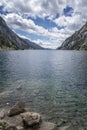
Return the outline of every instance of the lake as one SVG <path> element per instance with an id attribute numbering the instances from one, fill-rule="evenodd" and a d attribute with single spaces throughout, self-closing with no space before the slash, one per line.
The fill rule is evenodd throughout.
<path id="1" fill-rule="evenodd" d="M 87 128 L 87 51 L 69 51 L 47 50 L 25 50 L 23 51 L 0 51 L 0 108 L 6 107 L 8 102 L 11 106 L 17 101 L 22 100 L 26 102 L 27 106 L 37 112 L 41 113 L 45 119 L 50 121 L 57 122 L 62 119 L 67 120 L 69 123 L 73 120 L 78 120 L 79 124 L 81 122 L 83 126 Z"/>

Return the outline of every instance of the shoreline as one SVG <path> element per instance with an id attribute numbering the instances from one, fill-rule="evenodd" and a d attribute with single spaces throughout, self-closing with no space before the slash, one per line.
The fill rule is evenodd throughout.
<path id="1" fill-rule="evenodd" d="M 56 128 L 56 124 L 49 122 L 44 121 L 44 120 L 40 114 L 32 111 L 33 110 L 31 110 L 27 108 L 25 108 L 25 103 L 21 101 L 19 102 L 17 102 L 14 106 L 3 109 L 0 109 L 0 130 L 4 130 L 5 127 L 5 130 L 28 130 L 26 129 L 31 130 L 54 130 Z"/>
<path id="2" fill-rule="evenodd" d="M 8 127 L 6 128 L 5 129 L 6 130 L 81 130 L 79 129 L 83 130 L 87 130 L 81 126 L 81 123 L 79 126 L 79 122 L 78 122 L 74 120 L 74 121 L 70 123 L 65 120 L 62 119 L 56 124 L 52 122 L 49 122 L 44 119 L 43 115 L 40 114 L 31 110 L 31 109 L 25 107 L 25 102 L 21 101 L 19 102 L 17 102 L 14 106 L 10 107 L 12 106 L 8 106 L 7 108 L 1 108 L 0 111 L 0 130 L 4 130 L 4 128 L 4 127 Z M 6 129 L 8 128 L 9 126 L 9 129 Z M 25 122 L 27 123 L 24 123 Z M 31 124 L 33 125 L 30 125 Z"/>

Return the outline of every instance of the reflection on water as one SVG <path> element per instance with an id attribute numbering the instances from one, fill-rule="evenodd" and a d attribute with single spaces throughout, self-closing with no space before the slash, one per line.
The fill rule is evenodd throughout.
<path id="1" fill-rule="evenodd" d="M 0 107 L 5 107 L 7 102 L 11 103 L 9 104 L 14 104 L 15 102 L 19 100 L 23 100 L 34 110 L 44 115 L 46 119 L 51 121 L 58 122 L 58 120 L 63 119 L 64 119 L 70 122 L 72 120 L 79 120 L 87 129 L 87 75 L 87 52 L 85 51 L 48 51 L 38 51 L 34 50 L 30 51 L 1 51 L 0 54 Z"/>

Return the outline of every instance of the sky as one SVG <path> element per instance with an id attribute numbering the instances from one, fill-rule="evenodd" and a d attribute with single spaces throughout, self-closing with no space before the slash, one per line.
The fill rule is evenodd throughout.
<path id="1" fill-rule="evenodd" d="M 86 23 L 87 19 L 87 0 L 0 0 L 0 16 L 2 16 L 10 28 L 15 32 L 21 37 L 26 38 L 36 43 L 41 46 L 46 48 L 50 48 L 54 49 L 58 47 L 63 43 L 65 39 L 72 35 L 73 33 L 79 29 Z"/>

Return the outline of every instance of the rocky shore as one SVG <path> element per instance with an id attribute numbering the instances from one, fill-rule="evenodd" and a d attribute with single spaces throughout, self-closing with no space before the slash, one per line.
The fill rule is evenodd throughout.
<path id="1" fill-rule="evenodd" d="M 12 107 L 8 110 L 4 109 L 0 110 L 0 130 L 54 130 L 56 128 L 56 124 L 48 122 L 43 121 L 42 116 L 38 113 L 26 110 L 25 105 L 25 103 L 23 102 L 19 102 L 17 103 Z"/>
<path id="2" fill-rule="evenodd" d="M 42 118 L 41 114 L 34 112 L 29 110 L 29 111 L 26 109 L 25 104 L 24 102 L 19 102 L 17 103 L 9 109 L 7 110 L 8 109 L 4 109 L 0 110 L 0 130 L 84 130 L 83 128 L 79 127 L 78 126 L 75 121 L 74 124 L 75 125 L 69 124 L 68 124 L 63 120 L 62 120 L 57 124 L 52 123 L 50 122 L 44 121 L 43 116 Z"/>

